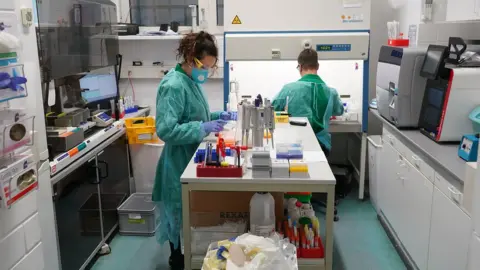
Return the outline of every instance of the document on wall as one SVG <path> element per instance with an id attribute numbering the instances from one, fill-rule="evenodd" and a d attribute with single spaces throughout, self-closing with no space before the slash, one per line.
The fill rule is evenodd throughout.
<path id="1" fill-rule="evenodd" d="M 361 8 L 363 5 L 364 0 L 343 0 L 343 7 L 346 8 Z"/>

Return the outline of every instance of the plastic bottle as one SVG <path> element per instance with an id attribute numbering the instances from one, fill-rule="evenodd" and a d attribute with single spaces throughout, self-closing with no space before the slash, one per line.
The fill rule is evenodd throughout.
<path id="1" fill-rule="evenodd" d="M 269 193 L 262 192 L 254 194 L 250 202 L 250 232 L 255 235 L 265 237 L 269 237 L 275 230 L 275 202 L 273 196 Z"/>

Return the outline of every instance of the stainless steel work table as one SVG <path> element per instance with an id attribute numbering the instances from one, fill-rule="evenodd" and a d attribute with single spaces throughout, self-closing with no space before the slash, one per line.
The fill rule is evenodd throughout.
<path id="1" fill-rule="evenodd" d="M 333 261 L 333 227 L 335 186 L 336 182 L 335 178 L 327 161 L 316 162 L 308 162 L 310 179 L 298 179 L 294 178 L 282 179 L 253 179 L 251 170 L 247 170 L 246 174 L 241 178 L 198 178 L 196 175 L 196 165 L 192 160 L 189 164 L 181 177 L 182 189 L 183 221 L 184 252 L 185 258 L 185 269 L 200 269 L 203 261 L 203 256 L 196 257 L 192 257 L 191 252 L 190 198 L 190 191 L 252 191 L 275 192 L 300 192 L 327 193 L 326 230 L 325 249 L 325 259 L 298 259 L 299 269 L 324 269 L 331 270 Z M 294 142 L 301 141 L 305 151 L 322 151 L 310 125 L 304 127 L 287 124 L 277 124 L 274 134 L 274 142 Z"/>

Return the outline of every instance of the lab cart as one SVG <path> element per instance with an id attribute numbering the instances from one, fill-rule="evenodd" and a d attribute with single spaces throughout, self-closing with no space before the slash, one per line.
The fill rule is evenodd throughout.
<path id="1" fill-rule="evenodd" d="M 242 178 L 215 178 L 209 177 L 201 178 L 197 177 L 196 170 L 197 165 L 192 159 L 181 177 L 182 187 L 183 223 L 183 227 L 185 263 L 185 269 L 200 269 L 203 261 L 203 256 L 192 256 L 191 245 L 192 240 L 190 218 L 190 192 L 195 191 L 251 191 L 274 192 L 298 192 L 327 193 L 327 203 L 326 220 L 323 225 L 326 229 L 325 248 L 325 255 L 324 259 L 299 259 L 298 264 L 300 270 L 309 269 L 324 269 L 331 270 L 333 261 L 333 232 L 334 200 L 336 180 L 328 163 L 326 160 L 322 161 L 318 160 L 307 161 L 310 177 L 308 178 L 274 178 L 256 179 L 252 177 L 252 171 L 248 169 Z M 321 149 L 310 125 L 304 127 L 278 123 L 274 134 L 276 142 L 302 141 L 304 148 L 313 151 L 321 152 Z M 303 118 L 298 120 L 307 120 Z"/>

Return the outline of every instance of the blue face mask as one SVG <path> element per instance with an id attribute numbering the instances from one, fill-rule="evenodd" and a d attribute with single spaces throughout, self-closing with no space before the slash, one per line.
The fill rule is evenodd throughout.
<path id="1" fill-rule="evenodd" d="M 202 84 L 206 82 L 208 78 L 208 70 L 199 68 L 193 68 L 192 71 L 192 77 L 193 81 L 199 84 Z"/>

